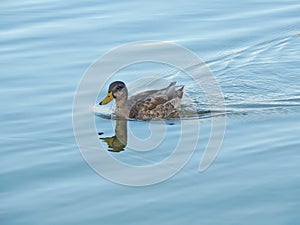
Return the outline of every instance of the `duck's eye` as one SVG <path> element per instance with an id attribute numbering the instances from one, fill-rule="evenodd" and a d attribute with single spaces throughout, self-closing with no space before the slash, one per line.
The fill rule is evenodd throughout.
<path id="1" fill-rule="evenodd" d="M 124 87 L 121 86 L 117 86 L 116 89 L 118 90 L 120 90 Z"/>

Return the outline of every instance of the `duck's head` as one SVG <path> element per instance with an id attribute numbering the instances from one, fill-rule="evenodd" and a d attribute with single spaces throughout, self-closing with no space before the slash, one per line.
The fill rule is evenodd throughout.
<path id="1" fill-rule="evenodd" d="M 126 99 L 127 101 L 128 93 L 125 83 L 121 81 L 116 81 L 110 84 L 107 96 L 98 104 L 100 105 L 104 105 L 108 103 L 114 99 L 118 100 L 122 99 Z"/>

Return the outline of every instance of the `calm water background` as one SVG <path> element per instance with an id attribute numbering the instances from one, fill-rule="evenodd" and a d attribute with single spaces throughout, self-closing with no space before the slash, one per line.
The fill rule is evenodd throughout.
<path id="1" fill-rule="evenodd" d="M 187 2 L 99 1 L 11 1 L 3 0 L 0 7 L 0 79 L 1 168 L 0 187 L 0 224 L 176 224 L 299 224 L 300 192 L 300 118 L 300 28 L 300 1 L 191 1 Z M 228 113 L 227 130 L 221 152 L 212 166 L 202 174 L 198 172 L 198 164 L 208 139 L 210 128 L 209 117 L 201 119 L 201 132 L 199 144 L 194 155 L 185 168 L 172 178 L 160 184 L 140 188 L 126 187 L 112 183 L 97 175 L 85 162 L 76 145 L 72 129 L 72 104 L 77 85 L 89 65 L 97 58 L 118 45 L 140 40 L 161 40 L 174 42 L 192 50 L 207 63 L 219 82 L 225 95 Z M 169 154 L 170 150 L 156 149 L 153 154 L 145 155 L 147 162 L 161 160 Z M 111 121 L 96 117 L 96 127 L 108 134 L 113 132 Z M 133 162 L 144 159 L 142 153 L 135 159 L 130 149 L 115 156 Z M 197 99 L 197 90 L 184 78 L 177 77 L 181 83 L 186 83 L 191 97 Z M 138 67 L 130 72 L 152 75 L 150 67 Z M 143 130 L 148 124 L 131 122 L 131 126 L 138 131 Z M 170 128 L 171 139 L 175 141 L 178 135 L 176 124 Z M 123 77 L 124 81 L 133 82 L 129 77 Z"/>

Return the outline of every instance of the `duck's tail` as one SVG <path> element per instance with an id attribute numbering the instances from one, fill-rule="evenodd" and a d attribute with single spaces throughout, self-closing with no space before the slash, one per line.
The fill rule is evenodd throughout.
<path id="1" fill-rule="evenodd" d="M 184 85 L 183 85 L 178 89 L 176 91 L 177 98 L 178 97 L 181 99 L 183 97 L 184 89 Z"/>

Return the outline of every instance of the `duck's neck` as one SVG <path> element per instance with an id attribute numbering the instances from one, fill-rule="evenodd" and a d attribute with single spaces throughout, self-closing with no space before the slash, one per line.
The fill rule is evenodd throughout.
<path id="1" fill-rule="evenodd" d="M 128 96 L 127 94 L 121 97 L 116 99 L 116 109 L 115 111 L 116 115 L 126 118 L 128 118 L 129 114 L 128 105 Z"/>

